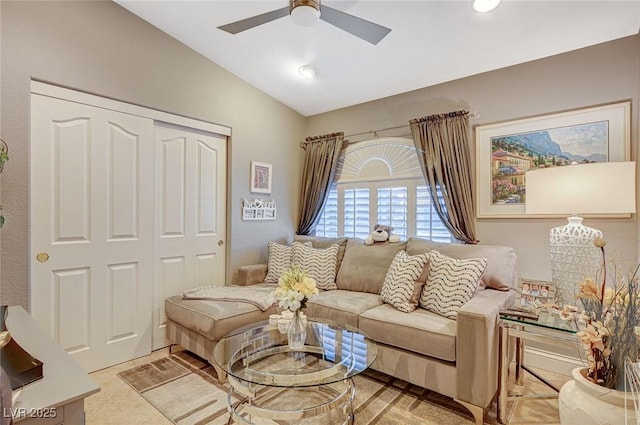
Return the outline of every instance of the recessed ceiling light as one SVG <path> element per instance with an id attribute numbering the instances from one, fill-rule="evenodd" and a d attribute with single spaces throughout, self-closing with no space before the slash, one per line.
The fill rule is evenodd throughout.
<path id="1" fill-rule="evenodd" d="M 472 0 L 472 4 L 475 11 L 483 13 L 491 11 L 498 7 L 498 6 L 501 2 L 501 0 Z"/>
<path id="2" fill-rule="evenodd" d="M 299 68 L 299 72 L 304 78 L 309 79 L 313 79 L 318 75 L 317 71 L 313 66 L 309 65 L 304 65 Z"/>

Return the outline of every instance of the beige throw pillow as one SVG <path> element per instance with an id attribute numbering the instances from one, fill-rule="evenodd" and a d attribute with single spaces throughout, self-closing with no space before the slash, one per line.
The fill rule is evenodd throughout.
<path id="1" fill-rule="evenodd" d="M 398 310 L 406 313 L 410 313 L 417 308 L 418 302 L 424 282 L 419 279 L 429 259 L 429 255 L 425 253 L 413 256 L 409 256 L 405 251 L 400 251 L 395 256 L 387 272 L 381 291 L 381 295 L 383 302 L 388 303 Z"/>
<path id="2" fill-rule="evenodd" d="M 329 248 L 321 249 L 314 248 L 309 245 L 298 243 L 292 244 L 292 256 L 291 263 L 297 265 L 308 274 L 311 278 L 315 279 L 317 288 L 325 290 L 331 290 L 338 289 L 335 282 L 336 276 L 337 259 L 339 248 L 338 244 L 331 245 Z"/>
<path id="3" fill-rule="evenodd" d="M 264 281 L 270 283 L 277 283 L 283 271 L 290 267 L 292 263 L 292 247 L 295 245 L 303 245 L 311 246 L 311 242 L 293 242 L 291 246 L 283 245 L 273 241 L 268 243 L 268 262 L 267 275 Z"/>
<path id="4" fill-rule="evenodd" d="M 362 239 L 350 238 L 347 243 L 347 246 L 344 257 L 336 278 L 336 282 L 338 289 L 379 294 L 387 272 L 395 256 L 400 251 L 404 251 L 407 242 L 391 243 L 387 242 L 383 243 L 376 243 L 372 245 L 366 245 Z"/>
<path id="5" fill-rule="evenodd" d="M 434 250 L 429 253 L 429 270 L 426 283 L 420 297 L 419 304 L 426 309 L 451 319 L 457 319 L 459 309 L 472 298 L 476 290 L 487 265 L 486 258 L 456 259 L 444 255 Z"/>

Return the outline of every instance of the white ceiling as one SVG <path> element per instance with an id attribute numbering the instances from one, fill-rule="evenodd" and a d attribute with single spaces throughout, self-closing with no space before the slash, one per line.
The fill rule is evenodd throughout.
<path id="1" fill-rule="evenodd" d="M 312 115 L 536 59 L 639 33 L 640 25 L 640 0 L 613 1 L 543 0 L 504 0 L 496 10 L 488 14 L 480 14 L 473 11 L 469 0 L 410 0 L 326 0 L 323 4 L 393 29 L 378 45 L 370 44 L 323 21 L 312 27 L 297 27 L 288 16 L 234 35 L 218 30 L 218 26 L 287 6 L 288 0 L 131 1 L 116 0 L 116 2 L 247 82 L 306 116 Z M 298 67 L 309 63 L 318 69 L 319 76 L 314 80 L 303 79 L 298 73 Z"/>

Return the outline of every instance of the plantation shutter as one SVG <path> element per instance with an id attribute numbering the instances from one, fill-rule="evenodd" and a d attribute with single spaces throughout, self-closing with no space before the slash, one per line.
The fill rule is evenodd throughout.
<path id="1" fill-rule="evenodd" d="M 322 235 L 325 237 L 338 237 L 338 222 L 339 218 L 338 203 L 338 192 L 334 184 L 329 192 L 324 208 L 318 223 L 316 226 L 316 235 Z"/>
<path id="2" fill-rule="evenodd" d="M 370 192 L 368 188 L 344 189 L 344 236 L 351 237 L 355 237 L 364 239 L 371 233 L 369 218 Z"/>
<path id="3" fill-rule="evenodd" d="M 405 185 L 404 187 L 385 187 L 377 189 L 378 202 L 377 215 L 377 223 L 391 225 L 394 229 L 393 233 L 399 236 L 402 240 L 406 240 L 408 235 L 408 189 Z"/>

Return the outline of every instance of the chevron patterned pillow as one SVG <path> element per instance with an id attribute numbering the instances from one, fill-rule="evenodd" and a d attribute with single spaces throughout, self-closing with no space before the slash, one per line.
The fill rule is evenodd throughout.
<path id="1" fill-rule="evenodd" d="M 296 264 L 316 281 L 316 285 L 319 289 L 328 290 L 338 289 L 335 283 L 337 264 L 337 259 L 339 248 L 339 244 L 334 244 L 327 248 L 323 249 L 314 248 L 306 244 L 294 243 L 292 250 L 292 264 Z"/>
<path id="2" fill-rule="evenodd" d="M 283 271 L 290 267 L 292 263 L 292 247 L 296 245 L 302 245 L 311 246 L 311 242 L 294 242 L 289 246 L 272 241 L 268 243 L 268 262 L 267 275 L 265 278 L 264 282 L 269 283 L 277 283 Z"/>
<path id="3" fill-rule="evenodd" d="M 381 295 L 383 302 L 388 303 L 398 310 L 404 312 L 409 313 L 416 309 L 424 281 L 419 279 L 423 270 L 429 259 L 429 253 L 410 256 L 404 251 L 399 251 L 395 256 L 386 274 L 381 291 Z"/>
<path id="4" fill-rule="evenodd" d="M 433 249 L 430 253 L 429 271 L 425 285 L 421 294 L 419 304 L 426 309 L 451 319 L 456 319 L 460 308 L 472 298 L 478 286 L 479 281 L 483 274 L 487 265 L 487 258 L 456 259 L 446 256 Z"/>

